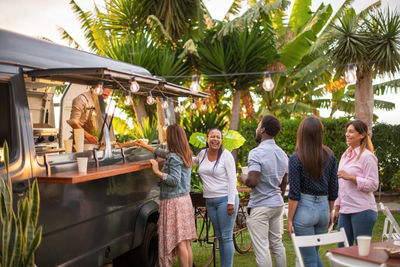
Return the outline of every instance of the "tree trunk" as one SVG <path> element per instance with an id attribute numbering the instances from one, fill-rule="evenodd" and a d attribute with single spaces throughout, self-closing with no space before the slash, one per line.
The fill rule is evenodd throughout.
<path id="1" fill-rule="evenodd" d="M 355 118 L 361 120 L 367 124 L 369 129 L 369 134 L 371 137 L 372 133 L 373 111 L 374 107 L 374 98 L 372 82 L 372 70 L 369 68 L 358 68 L 357 71 L 357 80 L 355 88 Z"/>
<path id="2" fill-rule="evenodd" d="M 166 129 L 164 112 L 162 107 L 161 106 L 161 102 L 159 98 L 160 97 L 156 97 L 157 113 L 157 126 L 160 144 L 166 144 Z"/>
<path id="3" fill-rule="evenodd" d="M 139 122 L 142 127 L 142 124 L 143 120 L 148 118 L 148 115 L 145 108 L 145 98 L 141 97 L 138 97 L 140 98 L 134 100 L 133 103 L 133 107 L 135 114 L 137 122 Z"/>
<path id="4" fill-rule="evenodd" d="M 233 95 L 232 106 L 232 112 L 230 118 L 230 122 L 229 129 L 238 131 L 239 129 L 240 116 L 240 112 L 241 106 L 240 107 L 241 91 L 239 90 L 235 90 Z M 235 160 L 236 163 L 237 161 L 238 153 L 236 148 L 235 150 L 232 151 L 232 154 Z"/>

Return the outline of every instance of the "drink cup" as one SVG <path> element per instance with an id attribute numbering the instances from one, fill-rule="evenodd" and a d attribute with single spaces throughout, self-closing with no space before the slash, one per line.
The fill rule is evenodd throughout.
<path id="1" fill-rule="evenodd" d="M 68 140 L 64 140 L 64 143 L 65 153 L 72 153 L 72 149 L 73 141 L 72 139 L 66 139 Z"/>
<path id="2" fill-rule="evenodd" d="M 74 136 L 75 148 L 76 152 L 83 152 L 84 148 L 84 130 L 82 129 L 74 129 Z"/>
<path id="3" fill-rule="evenodd" d="M 367 256 L 369 253 L 370 249 L 371 237 L 369 236 L 358 236 L 357 239 L 358 248 L 358 252 L 360 256 Z"/>
<path id="4" fill-rule="evenodd" d="M 77 159 L 78 169 L 79 173 L 87 173 L 88 158 L 84 157 L 77 157 Z"/>
<path id="5" fill-rule="evenodd" d="M 241 166 L 242 174 L 246 174 L 247 176 L 248 172 L 248 166 L 243 166 L 242 168 Z"/>

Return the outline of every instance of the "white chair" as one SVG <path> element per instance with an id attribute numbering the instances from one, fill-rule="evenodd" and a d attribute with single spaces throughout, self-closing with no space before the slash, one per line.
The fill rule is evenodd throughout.
<path id="1" fill-rule="evenodd" d="M 326 255 L 328 259 L 330 266 L 331 267 L 353 267 L 353 265 L 342 261 L 334 257 L 332 253 L 331 252 L 327 252 Z"/>
<path id="2" fill-rule="evenodd" d="M 386 241 L 395 240 L 400 240 L 400 229 L 399 225 L 388 208 L 381 201 L 379 204 L 381 210 L 386 217 L 385 219 L 383 231 L 382 236 L 382 241 L 388 240 Z"/>
<path id="3" fill-rule="evenodd" d="M 344 228 L 341 228 L 340 231 L 323 234 L 315 235 L 301 236 L 297 236 L 293 233 L 291 237 L 295 252 L 300 266 L 303 267 L 305 266 L 303 260 L 300 250 L 301 247 L 311 247 L 343 242 L 346 247 L 350 246 L 349 245 Z"/>

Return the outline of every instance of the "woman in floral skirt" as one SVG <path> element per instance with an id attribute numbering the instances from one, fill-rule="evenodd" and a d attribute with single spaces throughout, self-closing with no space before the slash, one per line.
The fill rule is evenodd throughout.
<path id="1" fill-rule="evenodd" d="M 193 263 L 193 256 L 191 246 L 191 242 L 197 239 L 195 224 L 194 212 L 191 199 L 189 194 L 190 190 L 191 171 L 192 163 L 192 152 L 190 149 L 184 129 L 180 125 L 174 124 L 167 127 L 167 150 L 159 148 L 154 148 L 145 144 L 139 140 L 135 141 L 134 144 L 145 148 L 151 151 L 156 155 L 167 159 L 161 172 L 157 160 L 151 159 L 150 161 L 155 174 L 159 176 L 161 180 L 160 185 L 160 203 L 159 210 L 160 216 L 158 222 L 159 246 L 159 263 L 160 267 L 172 266 L 175 256 L 178 255 L 179 266 L 184 267 L 192 267 Z"/>

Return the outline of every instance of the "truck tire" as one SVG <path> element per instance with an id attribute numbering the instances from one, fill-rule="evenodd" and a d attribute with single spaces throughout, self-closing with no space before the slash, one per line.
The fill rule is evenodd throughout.
<path id="1" fill-rule="evenodd" d="M 156 223 L 152 222 L 151 222 L 147 224 L 146 228 L 142 245 L 138 248 L 138 255 L 140 255 L 141 266 L 146 267 L 155 267 L 159 266 L 158 263 L 158 242 L 157 227 Z M 137 261 L 139 259 L 136 259 L 136 263 Z"/>

